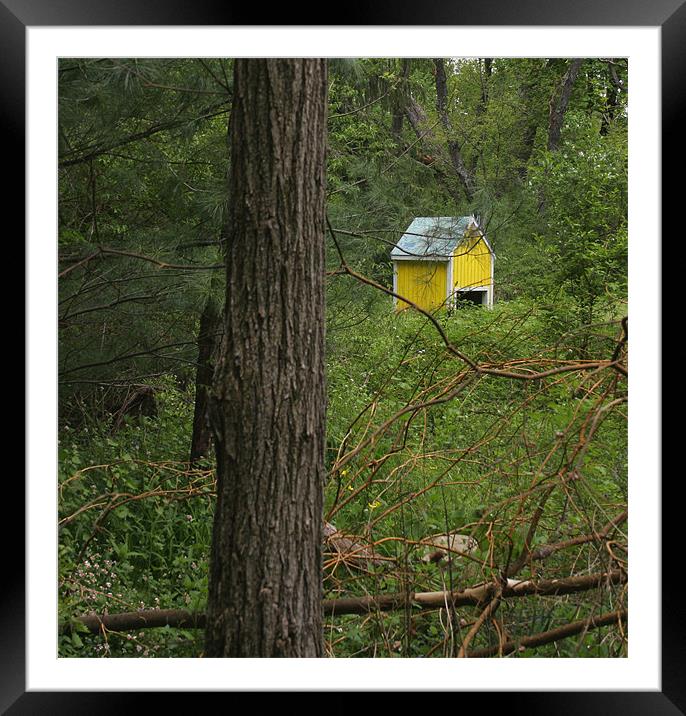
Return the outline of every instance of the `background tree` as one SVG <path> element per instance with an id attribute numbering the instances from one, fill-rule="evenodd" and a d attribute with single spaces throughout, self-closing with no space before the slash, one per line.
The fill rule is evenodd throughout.
<path id="1" fill-rule="evenodd" d="M 314 657 L 323 655 L 321 561 L 325 423 L 324 346 L 324 216 L 326 117 L 326 64 L 324 60 L 247 60 L 235 61 L 231 134 L 230 207 L 227 226 L 225 333 L 215 379 L 212 410 L 217 456 L 217 499 L 212 544 L 206 644 L 206 656 Z"/>
<path id="2" fill-rule="evenodd" d="M 218 247 L 226 200 L 225 179 L 228 161 L 226 149 L 226 117 L 231 101 L 228 60 L 145 60 L 123 59 L 65 59 L 59 67 L 59 254 L 60 258 L 59 309 L 59 367 L 61 420 L 75 426 L 116 415 L 139 390 L 157 391 L 159 380 L 172 375 L 181 385 L 194 382 L 199 318 L 210 292 L 209 266 L 221 264 Z"/>
<path id="3" fill-rule="evenodd" d="M 211 428 L 209 421 L 209 407 L 210 395 L 216 359 L 218 354 L 221 339 L 223 304 L 216 295 L 219 274 L 214 273 L 212 283 L 200 319 L 198 333 L 198 353 L 196 373 L 193 426 L 189 459 L 190 465 L 195 465 L 204 458 L 210 458 L 212 445 Z"/>

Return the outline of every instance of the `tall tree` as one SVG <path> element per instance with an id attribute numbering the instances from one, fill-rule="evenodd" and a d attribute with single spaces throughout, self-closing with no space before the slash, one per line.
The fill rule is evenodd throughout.
<path id="1" fill-rule="evenodd" d="M 565 72 L 550 101 L 549 110 L 548 139 L 547 147 L 549 151 L 555 151 L 559 148 L 561 137 L 561 132 L 565 114 L 569 103 L 573 86 L 583 62 L 583 58 L 576 58 L 571 60 Z"/>
<path id="2" fill-rule="evenodd" d="M 195 465 L 202 459 L 210 456 L 211 448 L 211 431 L 208 412 L 210 395 L 214 369 L 214 361 L 219 343 L 219 333 L 221 329 L 221 309 L 213 290 L 217 275 L 212 278 L 212 284 L 200 317 L 197 342 L 198 346 L 198 353 L 195 386 L 195 397 L 193 426 L 189 461 L 191 465 Z"/>
<path id="3" fill-rule="evenodd" d="M 626 84 L 620 75 L 620 68 L 624 69 L 612 59 L 606 61 L 606 71 L 609 82 L 606 83 L 606 101 L 604 110 L 602 114 L 602 119 L 600 133 L 604 136 L 608 134 L 615 118 L 620 108 L 620 103 L 619 99 L 620 95 L 626 92 Z"/>
<path id="4" fill-rule="evenodd" d="M 321 559 L 325 429 L 324 340 L 324 223 L 327 93 L 325 60 L 245 59 L 234 62 L 234 100 L 230 123 L 231 165 L 229 177 L 230 206 L 227 226 L 225 327 L 210 409 L 217 455 L 217 497 L 210 572 L 206 657 L 315 657 L 323 655 Z"/>
<path id="5" fill-rule="evenodd" d="M 457 140 L 448 110 L 448 85 L 444 58 L 438 58 L 434 60 L 435 69 L 436 105 L 439 118 L 446 134 L 446 143 L 452 166 L 460 181 L 469 202 L 473 201 L 474 195 L 474 177 L 465 164 L 462 155 L 460 144 Z"/>

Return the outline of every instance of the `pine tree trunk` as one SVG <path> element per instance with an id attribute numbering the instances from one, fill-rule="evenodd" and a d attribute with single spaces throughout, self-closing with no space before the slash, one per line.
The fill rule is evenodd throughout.
<path id="1" fill-rule="evenodd" d="M 218 336 L 221 326 L 221 313 L 215 297 L 210 293 L 207 299 L 201 315 L 198 336 L 198 353 L 196 379 L 193 428 L 189 458 L 191 466 L 195 465 L 203 458 L 209 457 L 212 443 L 208 409 L 209 405 L 209 394 L 212 384 L 214 365 L 214 358 L 217 354 Z"/>
<path id="2" fill-rule="evenodd" d="M 211 657 L 323 657 L 321 558 L 325 428 L 324 338 L 324 222 L 326 114 L 326 60 L 246 59 L 235 61 L 231 130 L 230 208 L 227 235 L 227 284 L 224 337 L 214 383 L 211 413 L 217 456 L 217 499 L 211 561 L 205 655 Z"/>

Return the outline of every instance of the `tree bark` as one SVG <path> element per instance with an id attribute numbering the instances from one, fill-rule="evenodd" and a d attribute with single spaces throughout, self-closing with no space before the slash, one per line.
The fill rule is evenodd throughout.
<path id="1" fill-rule="evenodd" d="M 410 59 L 401 59 L 401 69 L 399 86 L 394 95 L 394 104 L 392 112 L 392 117 L 391 132 L 395 139 L 396 143 L 400 144 L 402 140 L 402 132 L 403 126 L 405 97 L 408 92 L 408 81 L 410 73 Z"/>
<path id="2" fill-rule="evenodd" d="M 548 142 L 547 147 L 549 151 L 555 151 L 559 148 L 562 126 L 569 102 L 573 85 L 578 75 L 583 59 L 575 58 L 570 62 L 567 70 L 563 76 L 550 101 L 549 113 L 548 136 Z"/>
<path id="3" fill-rule="evenodd" d="M 325 427 L 324 339 L 324 227 L 327 64 L 320 59 L 240 59 L 234 63 L 234 103 L 230 120 L 231 164 L 229 180 L 230 207 L 227 233 L 225 329 L 210 408 L 217 456 L 217 497 L 210 571 L 205 655 L 209 657 L 318 657 L 323 655 L 321 562 Z"/>
<path id="4" fill-rule="evenodd" d="M 196 465 L 201 459 L 210 455 L 212 442 L 209 420 L 209 399 L 213 376 L 214 366 L 214 360 L 217 353 L 218 335 L 221 328 L 221 313 L 215 297 L 210 291 L 201 315 L 198 336 L 198 351 L 193 428 L 189 460 L 192 467 Z"/>
<path id="5" fill-rule="evenodd" d="M 522 78 L 518 91 L 522 106 L 519 121 L 521 136 L 521 145 L 516 153 L 516 157 L 519 163 L 518 174 L 522 183 L 527 182 L 529 169 L 528 165 L 532 155 L 539 126 L 545 122 L 544 110 L 538 106 L 536 91 L 544 68 L 542 64 L 531 67 Z"/>

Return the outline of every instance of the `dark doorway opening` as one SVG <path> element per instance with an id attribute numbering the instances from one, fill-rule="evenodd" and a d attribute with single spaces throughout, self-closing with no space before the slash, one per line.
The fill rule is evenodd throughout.
<path id="1" fill-rule="evenodd" d="M 473 290 L 471 291 L 458 291 L 455 295 L 455 303 L 456 307 L 474 305 L 487 305 L 487 291 L 479 291 Z"/>

